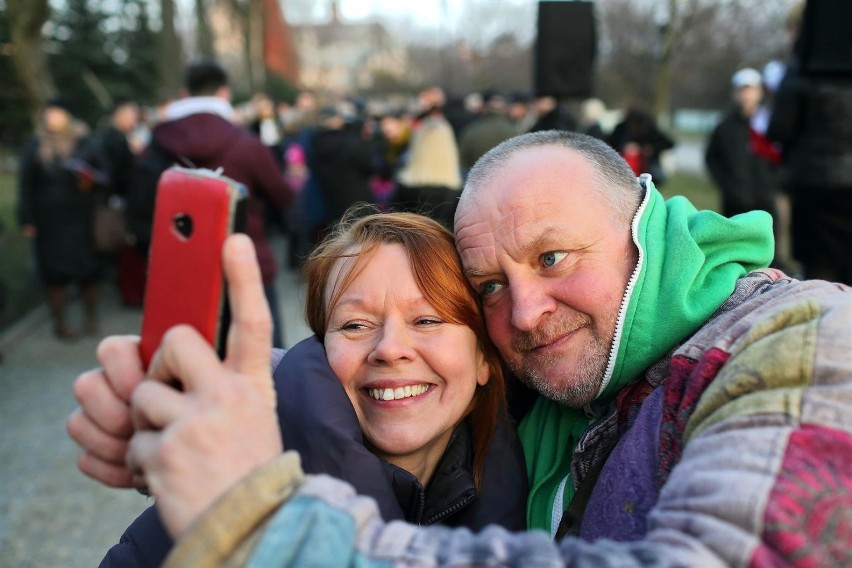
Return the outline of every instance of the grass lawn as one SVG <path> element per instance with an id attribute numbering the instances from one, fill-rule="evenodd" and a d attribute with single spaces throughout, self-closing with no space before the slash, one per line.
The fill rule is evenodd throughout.
<path id="1" fill-rule="evenodd" d="M 682 195 L 688 198 L 698 210 L 708 209 L 718 212 L 721 210 L 719 194 L 715 185 L 703 175 L 687 173 L 675 173 L 668 179 L 666 184 L 662 188 L 658 188 L 663 196 L 667 198 L 677 195 Z"/>
<path id="2" fill-rule="evenodd" d="M 3 329 L 25 314 L 42 300 L 42 294 L 36 279 L 30 269 L 30 244 L 27 238 L 23 236 L 18 228 L 15 214 L 17 198 L 17 194 L 15 177 L 10 174 L 0 174 L 0 329 Z"/>

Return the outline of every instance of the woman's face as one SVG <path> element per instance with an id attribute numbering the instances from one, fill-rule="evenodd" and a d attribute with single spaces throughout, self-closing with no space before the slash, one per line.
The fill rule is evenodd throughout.
<path id="1" fill-rule="evenodd" d="M 380 457 L 411 472 L 423 481 L 423 475 L 429 477 L 443 454 L 453 429 L 466 414 L 477 385 L 484 385 L 488 380 L 488 368 L 480 351 L 473 330 L 463 325 L 444 322 L 417 286 L 405 249 L 400 245 L 380 245 L 366 260 L 360 271 L 341 295 L 330 314 L 325 343 L 328 360 L 351 400 L 366 439 Z M 344 262 L 339 260 L 329 277 L 329 288 L 333 285 Z"/>

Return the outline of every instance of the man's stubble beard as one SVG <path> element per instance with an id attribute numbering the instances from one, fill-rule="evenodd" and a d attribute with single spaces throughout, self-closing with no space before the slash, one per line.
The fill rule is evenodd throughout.
<path id="1" fill-rule="evenodd" d="M 560 404 L 568 407 L 579 408 L 593 401 L 597 396 L 602 382 L 609 356 L 617 313 L 607 314 L 609 337 L 604 337 L 593 327 L 591 319 L 586 315 L 564 318 L 559 321 L 550 321 L 529 332 L 516 332 L 511 343 L 513 354 L 519 355 L 521 359 L 513 358 L 509 364 L 510 369 L 528 386 L 534 389 L 542 395 Z M 556 367 L 563 355 L 558 354 L 540 355 L 531 350 L 534 346 L 553 338 L 557 338 L 575 329 L 581 333 L 580 328 L 589 333 L 592 339 L 590 344 L 580 348 L 584 351 L 576 365 L 569 369 L 563 370 Z"/>

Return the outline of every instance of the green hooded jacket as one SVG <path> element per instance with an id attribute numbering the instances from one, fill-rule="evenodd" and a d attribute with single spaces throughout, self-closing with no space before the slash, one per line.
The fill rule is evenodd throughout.
<path id="1" fill-rule="evenodd" d="M 603 381 L 596 402 L 609 402 L 625 386 L 639 378 L 647 369 L 697 330 L 733 292 L 737 280 L 750 271 L 768 266 L 774 254 L 771 218 L 765 211 L 754 211 L 728 218 L 711 211 L 698 211 L 686 198 L 679 196 L 666 201 L 653 185 L 649 176 L 643 175 L 639 179 L 645 190 L 645 196 L 632 222 L 632 235 L 639 252 L 637 264 L 625 290 Z M 570 469 L 574 449 L 584 432 L 595 422 L 580 409 L 565 407 L 541 396 L 519 427 L 531 488 L 527 503 L 528 528 L 548 530 L 552 537 L 575 491 Z"/>

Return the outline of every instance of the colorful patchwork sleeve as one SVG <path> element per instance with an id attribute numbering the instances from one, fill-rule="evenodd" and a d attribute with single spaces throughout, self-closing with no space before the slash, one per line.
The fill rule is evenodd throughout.
<path id="1" fill-rule="evenodd" d="M 435 526 L 424 528 L 397 522 L 384 523 L 371 499 L 359 496 L 347 484 L 326 476 L 303 476 L 292 453 L 256 472 L 217 503 L 180 542 L 169 561 L 174 565 L 321 566 L 658 566 L 852 566 L 852 310 L 852 294 L 844 293 L 833 297 L 803 301 L 767 311 L 749 323 L 741 318 L 729 331 L 730 342 L 720 341 L 670 378 L 661 433 L 661 486 L 658 500 L 649 513 L 647 534 L 640 540 L 622 543 L 600 538 L 591 543 L 571 536 L 555 544 L 545 532 L 510 533 L 495 526 L 479 532 Z M 188 551 L 221 550 L 222 555 L 209 561 L 184 554 Z"/>

